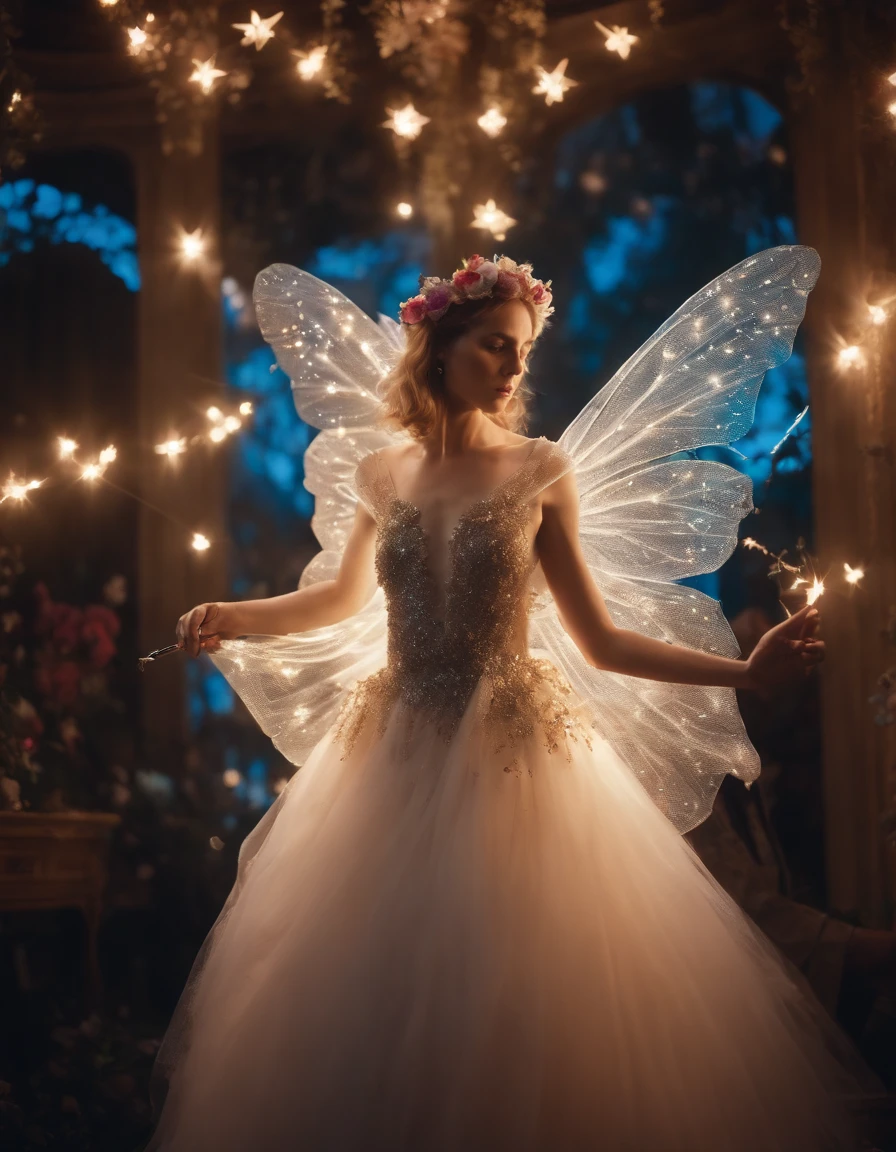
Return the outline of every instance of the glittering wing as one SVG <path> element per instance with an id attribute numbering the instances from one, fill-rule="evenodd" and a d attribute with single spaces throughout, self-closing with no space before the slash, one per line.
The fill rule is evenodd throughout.
<path id="1" fill-rule="evenodd" d="M 725 464 L 678 456 L 701 446 L 729 444 L 748 432 L 765 371 L 786 361 L 821 266 L 816 251 L 799 245 L 766 250 L 741 262 L 689 299 L 627 362 L 569 426 L 558 442 L 573 459 L 580 499 L 580 535 L 585 558 L 616 625 L 677 644 L 736 658 L 739 648 L 716 600 L 672 580 L 716 570 L 736 546 L 738 522 L 753 508 L 751 480 Z M 587 664 L 564 631 L 549 596 L 542 595 L 533 620 L 532 643 L 547 650 L 580 693 L 594 705 L 595 726 L 619 751 L 658 805 L 683 833 L 706 818 L 725 773 L 731 772 L 749 783 L 759 774 L 759 758 L 746 736 L 732 689 L 661 683 L 596 670 Z"/>
<path id="2" fill-rule="evenodd" d="M 359 497 L 354 486 L 355 467 L 368 453 L 407 437 L 378 428 L 379 408 L 377 386 L 400 357 L 404 338 L 399 325 L 381 315 L 379 325 L 336 289 L 308 273 L 288 265 L 277 264 L 263 270 L 256 279 L 254 297 L 260 329 L 290 380 L 297 411 L 303 420 L 321 430 L 304 454 L 305 487 L 316 497 L 311 526 L 322 548 L 303 571 L 299 587 L 336 577 Z M 351 685 L 386 663 L 386 611 L 380 589 L 358 614 L 336 625 L 287 636 L 252 636 L 224 643 L 211 657 L 274 744 L 293 763 L 300 764 L 329 727 Z"/>

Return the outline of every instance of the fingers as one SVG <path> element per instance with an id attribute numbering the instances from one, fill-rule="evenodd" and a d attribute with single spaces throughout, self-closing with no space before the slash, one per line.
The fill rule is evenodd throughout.
<path id="1" fill-rule="evenodd" d="M 217 604 L 201 604 L 181 616 L 176 626 L 176 641 L 181 648 L 186 650 L 189 655 L 195 657 L 203 650 L 214 651 L 220 646 L 220 641 L 211 630 L 211 625 L 217 614 Z"/>

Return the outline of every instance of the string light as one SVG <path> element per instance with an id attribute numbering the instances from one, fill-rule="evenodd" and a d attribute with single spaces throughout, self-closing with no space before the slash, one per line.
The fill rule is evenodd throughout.
<path id="1" fill-rule="evenodd" d="M 162 443 L 155 445 L 154 450 L 157 454 L 167 456 L 169 459 L 182 454 L 186 451 L 187 444 L 186 439 L 182 437 L 168 440 Z"/>
<path id="2" fill-rule="evenodd" d="M 423 127 L 430 122 L 430 118 L 422 116 L 410 102 L 401 109 L 386 109 L 390 119 L 382 123 L 383 127 L 391 128 L 397 136 L 408 139 L 414 139 L 418 137 Z"/>
<path id="3" fill-rule="evenodd" d="M 65 437 L 57 437 L 59 455 L 61 459 L 69 459 L 78 448 L 78 444 L 72 439 Z"/>
<path id="4" fill-rule="evenodd" d="M 863 362 L 863 355 L 859 346 L 855 345 L 850 345 L 840 350 L 838 354 L 838 361 L 841 368 L 850 368 L 860 366 Z"/>
<path id="5" fill-rule="evenodd" d="M 872 323 L 878 326 L 885 324 L 888 318 L 888 314 L 885 308 L 879 305 L 869 305 L 869 312 Z"/>
<path id="6" fill-rule="evenodd" d="M 888 81 L 891 85 L 896 86 L 896 71 L 888 77 Z"/>
<path id="7" fill-rule="evenodd" d="M 180 242 L 181 252 L 184 259 L 190 262 L 197 260 L 204 253 L 206 244 L 201 228 L 197 228 L 192 233 L 182 232 Z"/>
<path id="8" fill-rule="evenodd" d="M 99 457 L 99 463 L 101 467 L 105 467 L 114 462 L 117 457 L 117 449 L 113 446 L 110 445 L 101 451 Z"/>
<path id="9" fill-rule="evenodd" d="M 240 42 L 242 46 L 254 46 L 259 52 L 275 35 L 273 28 L 283 16 L 282 10 L 270 18 L 261 18 L 257 12 L 252 10 L 250 14 L 250 23 L 246 24 L 234 23 L 232 27 L 244 33 L 244 37 Z"/>
<path id="10" fill-rule="evenodd" d="M 632 45 L 638 42 L 639 38 L 628 31 L 627 27 L 614 26 L 608 28 L 596 19 L 594 23 L 605 37 L 605 46 L 608 51 L 615 52 L 624 60 L 629 58 Z"/>
<path id="11" fill-rule="evenodd" d="M 538 82 L 532 90 L 533 94 L 545 94 L 545 103 L 549 106 L 555 102 L 562 102 L 566 91 L 579 83 L 565 75 L 565 70 L 568 64 L 568 58 L 564 58 L 551 73 L 538 66 Z"/>
<path id="12" fill-rule="evenodd" d="M 116 6 L 119 0 L 99 0 L 100 5 L 103 7 L 110 8 Z"/>
<path id="13" fill-rule="evenodd" d="M 498 208 L 494 200 L 490 198 L 485 205 L 474 205 L 474 218 L 470 226 L 490 231 L 497 241 L 505 240 L 507 230 L 514 225 L 517 221 Z"/>
<path id="14" fill-rule="evenodd" d="M 103 469 L 96 463 L 92 463 L 84 466 L 81 475 L 81 479 L 91 481 L 96 480 L 101 478 L 103 474 Z"/>
<path id="15" fill-rule="evenodd" d="M 291 53 L 296 59 L 296 69 L 301 79 L 305 81 L 311 80 L 322 71 L 327 54 L 327 45 L 317 46 L 306 52 L 291 49 Z"/>
<path id="16" fill-rule="evenodd" d="M 202 533 L 194 531 L 191 542 L 191 547 L 196 551 L 207 551 L 210 547 L 210 540 Z"/>
<path id="17" fill-rule="evenodd" d="M 254 410 L 252 402 L 244 401 L 239 406 L 239 411 L 241 415 L 247 416 L 252 414 Z"/>
<path id="18" fill-rule="evenodd" d="M 138 55 L 145 51 L 150 45 L 149 40 L 149 36 L 145 29 L 138 27 L 133 27 L 126 30 L 129 39 L 128 50 L 131 55 Z"/>
<path id="19" fill-rule="evenodd" d="M 242 779 L 241 773 L 236 768 L 229 768 L 224 771 L 222 775 L 222 779 L 225 785 L 230 788 L 234 788 L 239 785 Z"/>
<path id="20" fill-rule="evenodd" d="M 491 138 L 496 138 L 507 124 L 507 119 L 496 106 L 491 106 L 483 115 L 478 118 L 477 123 L 484 133 Z"/>
<path id="21" fill-rule="evenodd" d="M 194 58 L 192 62 L 194 66 L 194 70 L 189 77 L 189 82 L 198 84 L 205 95 L 210 92 L 216 80 L 227 75 L 227 71 L 215 68 L 215 57 L 214 55 L 206 61 L 202 62 Z"/>
<path id="22" fill-rule="evenodd" d="M 864 578 L 864 571 L 860 568 L 852 568 L 848 563 L 844 562 L 845 578 L 850 585 L 857 585 L 860 580 Z"/>
<path id="23" fill-rule="evenodd" d="M 413 216 L 413 208 L 411 204 L 407 202 L 399 202 L 396 207 L 396 214 L 405 220 Z"/>
<path id="24" fill-rule="evenodd" d="M 45 482 L 42 480 L 34 480 L 26 481 L 17 479 L 14 474 L 10 474 L 10 478 L 3 486 L 0 496 L 0 504 L 9 499 L 15 500 L 20 502 L 26 500 L 28 492 L 38 488 Z"/>
<path id="25" fill-rule="evenodd" d="M 888 106 L 887 110 L 892 116 L 896 117 L 896 102 L 891 102 Z"/>

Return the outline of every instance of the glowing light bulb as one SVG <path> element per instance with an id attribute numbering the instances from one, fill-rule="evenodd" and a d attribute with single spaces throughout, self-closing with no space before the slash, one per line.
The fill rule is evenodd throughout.
<path id="1" fill-rule="evenodd" d="M 210 540 L 203 534 L 199 532 L 194 532 L 191 542 L 192 548 L 197 551 L 204 551 L 210 549 Z"/>
<path id="2" fill-rule="evenodd" d="M 869 305 L 869 312 L 872 323 L 879 326 L 886 323 L 888 316 L 886 309 L 882 306 L 878 305 Z"/>
<path id="3" fill-rule="evenodd" d="M 282 11 L 269 18 L 261 18 L 257 12 L 253 10 L 250 13 L 250 22 L 246 24 L 235 23 L 231 26 L 243 32 L 242 46 L 254 46 L 259 52 L 275 34 L 273 28 L 283 16 Z"/>
<path id="4" fill-rule="evenodd" d="M 217 406 L 210 406 L 207 410 L 206 414 L 209 419 L 215 422 L 221 421 L 223 418 L 223 413 Z"/>
<path id="5" fill-rule="evenodd" d="M 197 228 L 191 233 L 183 232 L 180 239 L 181 252 L 184 259 L 191 262 L 196 260 L 205 252 L 205 240 L 201 229 Z"/>
<path id="6" fill-rule="evenodd" d="M 415 109 L 411 102 L 400 109 L 386 109 L 390 119 L 382 123 L 383 127 L 391 128 L 397 136 L 407 139 L 413 139 L 417 138 L 425 125 L 430 122 L 430 118 L 424 116 Z"/>
<path id="7" fill-rule="evenodd" d="M 407 202 L 399 202 L 396 207 L 396 212 L 401 218 L 408 219 L 413 215 L 413 208 L 411 204 Z"/>
<path id="8" fill-rule="evenodd" d="M 101 466 L 105 466 L 113 462 L 117 457 L 117 449 L 113 446 L 110 445 L 102 450 L 99 456 L 99 463 Z"/>
<path id="9" fill-rule="evenodd" d="M 57 440 L 60 459 L 69 459 L 77 449 L 78 445 L 74 440 L 66 437 L 58 437 Z"/>
<path id="10" fill-rule="evenodd" d="M 296 58 L 296 70 L 302 80 L 308 81 L 320 74 L 323 68 L 327 53 L 327 46 L 323 45 L 312 48 L 309 52 L 303 52 L 296 50 L 291 50 L 291 54 Z"/>
<path id="11" fill-rule="evenodd" d="M 497 137 L 501 132 L 508 122 L 507 119 L 496 106 L 491 106 L 477 121 L 478 126 L 491 138 Z"/>
<path id="12" fill-rule="evenodd" d="M 103 471 L 99 464 L 95 463 L 85 465 L 81 474 L 81 479 L 91 481 L 96 480 L 102 477 Z"/>
<path id="13" fill-rule="evenodd" d="M 128 51 L 133 55 L 139 54 L 145 50 L 147 46 L 149 38 L 145 29 L 136 27 L 126 29 L 129 40 L 128 47 Z"/>
<path id="14" fill-rule="evenodd" d="M 564 75 L 568 62 L 568 58 L 563 58 L 551 73 L 541 67 L 537 68 L 538 82 L 532 90 L 533 94 L 545 94 L 545 103 L 549 106 L 555 102 L 562 102 L 566 91 L 579 83 Z"/>
<path id="15" fill-rule="evenodd" d="M 219 443 L 226 439 L 228 433 L 223 425 L 217 425 L 210 430 L 209 435 L 210 440 L 214 443 Z"/>
<path id="16" fill-rule="evenodd" d="M 4 502 L 9 499 L 15 500 L 20 502 L 26 500 L 28 492 L 40 487 L 44 481 L 40 480 L 30 480 L 32 481 L 19 480 L 11 473 L 9 479 L 0 491 L 0 503 Z"/>
<path id="17" fill-rule="evenodd" d="M 194 70 L 188 78 L 189 82 L 196 83 L 205 94 L 209 93 L 214 85 L 216 80 L 227 75 L 226 71 L 215 68 L 215 57 L 214 55 L 206 61 L 202 62 L 194 58 L 192 62 L 194 66 Z"/>
<path id="18" fill-rule="evenodd" d="M 595 25 L 605 37 L 605 48 L 609 51 L 617 53 L 623 61 L 629 57 L 632 45 L 638 42 L 638 37 L 628 32 L 626 27 L 613 26 L 609 29 L 599 21 L 595 20 Z"/>
<path id="19" fill-rule="evenodd" d="M 863 362 L 863 355 L 859 346 L 855 345 L 850 345 L 840 350 L 838 354 L 838 360 L 841 367 L 846 368 L 856 367 Z"/>
<path id="20" fill-rule="evenodd" d="M 157 454 L 164 455 L 170 458 L 182 454 L 186 451 L 186 438 L 173 438 L 159 444 L 155 445 L 154 450 Z"/>
<path id="21" fill-rule="evenodd" d="M 248 401 L 244 401 L 239 406 L 239 413 L 244 416 L 253 414 L 253 404 Z"/>
<path id="22" fill-rule="evenodd" d="M 852 568 L 849 564 L 844 562 L 845 578 L 847 582 L 852 585 L 857 585 L 860 580 L 864 578 L 864 571 L 860 568 Z"/>
<path id="23" fill-rule="evenodd" d="M 223 425 L 225 432 L 230 433 L 234 433 L 242 427 L 242 423 L 238 417 L 230 415 L 225 418 Z"/>
<path id="24" fill-rule="evenodd" d="M 234 788 L 239 785 L 242 779 L 241 773 L 236 769 L 230 768 L 225 770 L 222 775 L 222 779 L 225 785 L 229 788 Z"/>
<path id="25" fill-rule="evenodd" d="M 518 222 L 498 207 L 493 199 L 489 199 L 485 205 L 474 205 L 474 218 L 470 226 L 490 231 L 498 241 L 503 241 L 506 235 L 506 231 Z"/>

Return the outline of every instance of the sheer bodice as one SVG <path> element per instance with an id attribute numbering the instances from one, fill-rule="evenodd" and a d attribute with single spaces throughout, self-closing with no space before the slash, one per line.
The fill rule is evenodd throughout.
<path id="1" fill-rule="evenodd" d="M 535 593 L 531 582 L 537 563 L 531 526 L 536 495 L 573 466 L 570 456 L 556 444 L 542 438 L 535 440 L 522 464 L 491 491 L 468 506 L 455 525 L 448 542 L 449 571 L 443 588 L 439 586 L 430 563 L 430 538 L 421 523 L 421 508 L 399 496 L 382 452 L 372 452 L 359 463 L 355 477 L 356 492 L 378 522 L 375 559 L 378 581 L 385 594 L 388 622 L 386 667 L 356 685 L 337 719 L 337 732 L 349 751 L 367 719 L 376 714 L 383 731 L 390 709 L 398 699 L 432 722 L 449 741 L 482 678 L 488 681 L 486 716 L 495 723 L 498 747 L 508 747 L 540 725 L 549 748 L 555 748 L 561 735 L 588 736 L 562 699 L 572 691 L 553 665 L 528 654 L 528 616 Z"/>

